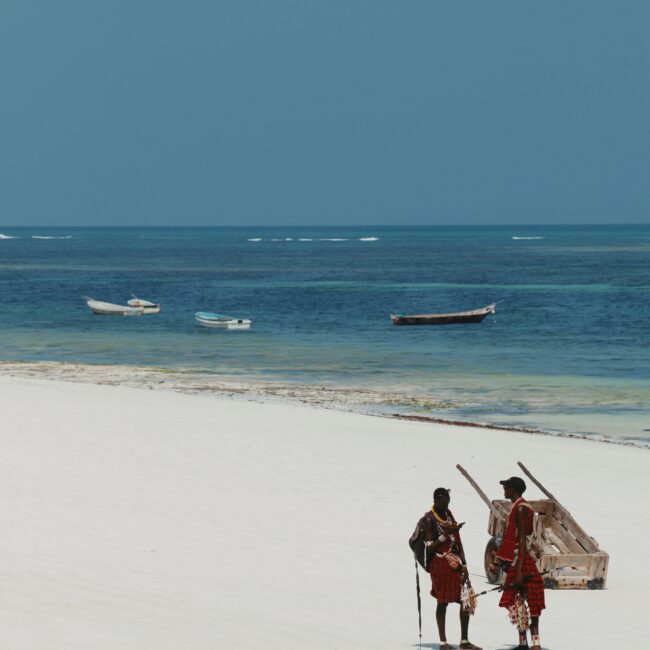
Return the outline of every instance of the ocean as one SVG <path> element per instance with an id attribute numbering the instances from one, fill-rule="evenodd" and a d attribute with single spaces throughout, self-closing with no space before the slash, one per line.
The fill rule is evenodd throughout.
<path id="1" fill-rule="evenodd" d="M 176 228 L 0 228 L 0 330 L 3 360 L 125 364 L 197 372 L 209 382 L 211 377 L 354 390 L 364 389 L 393 395 L 372 407 L 377 412 L 410 414 L 615 438 L 644 444 L 650 441 L 650 225 L 598 226 Z M 424 327 L 393 327 L 390 313 L 422 313 L 474 309 L 497 301 L 497 312 L 480 323 Z M 132 295 L 162 303 L 162 314 L 131 318 L 93 316 L 82 297 L 124 304 Z M 241 332 L 207 330 L 193 320 L 195 311 L 212 311 L 253 319 L 253 329 Z"/>

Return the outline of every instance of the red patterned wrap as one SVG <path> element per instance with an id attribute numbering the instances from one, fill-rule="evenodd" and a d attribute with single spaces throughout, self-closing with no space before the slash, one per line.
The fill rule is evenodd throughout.
<path id="1" fill-rule="evenodd" d="M 459 555 L 462 548 L 459 532 L 455 532 L 452 539 L 446 540 L 437 550 L 430 565 L 430 574 L 432 582 L 431 595 L 437 600 L 438 604 L 453 603 L 460 603 L 461 581 L 461 573 L 460 568 L 453 570 L 445 557 L 438 557 L 450 551 Z M 438 534 L 447 534 L 444 525 L 435 519 Z M 457 525 L 452 513 L 448 511 L 452 525 Z"/>
<path id="2" fill-rule="evenodd" d="M 526 506 L 526 527 L 525 532 L 527 536 L 532 533 L 534 514 L 532 508 L 521 496 L 513 505 L 510 512 L 503 540 L 496 557 L 511 563 L 506 573 L 506 585 L 513 584 L 516 578 L 516 557 L 518 545 L 517 530 L 517 510 L 520 505 Z M 542 577 L 530 552 L 526 551 L 523 559 L 522 576 L 532 576 L 524 580 L 525 594 L 531 616 L 539 616 L 545 607 L 544 586 Z M 508 608 L 514 604 L 516 591 L 512 588 L 505 588 L 498 606 Z"/>

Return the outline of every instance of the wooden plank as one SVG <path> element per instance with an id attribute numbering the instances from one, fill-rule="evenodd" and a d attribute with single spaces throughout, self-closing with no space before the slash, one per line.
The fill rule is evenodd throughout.
<path id="1" fill-rule="evenodd" d="M 554 509 L 554 501 L 545 499 L 539 499 L 537 500 L 527 500 L 528 504 L 532 507 L 535 512 L 539 514 L 544 516 L 548 514 Z"/>
<path id="2" fill-rule="evenodd" d="M 494 507 L 501 512 L 501 517 L 506 520 L 507 520 L 511 510 L 512 504 L 510 501 L 502 500 L 493 500 L 491 502 Z"/>
<path id="3" fill-rule="evenodd" d="M 564 552 L 581 554 L 586 552 L 586 550 L 570 533 L 566 528 L 564 528 L 558 520 L 554 519 L 552 522 L 551 526 L 547 527 L 547 531 L 551 531 L 556 539 L 558 539 L 565 548 Z"/>
<path id="4" fill-rule="evenodd" d="M 540 483 L 524 465 L 521 461 L 518 461 L 518 465 L 524 472 L 543 493 L 550 499 L 557 501 L 557 499 Z"/>
<path id="5" fill-rule="evenodd" d="M 588 589 L 588 578 L 584 577 L 565 577 L 559 576 L 555 579 L 557 580 L 557 585 L 556 589 L 560 590 L 565 589 L 580 589 L 584 590 Z"/>
<path id="6" fill-rule="evenodd" d="M 587 554 L 583 554 L 561 553 L 563 554 L 554 555 L 549 558 L 550 565 L 549 568 L 556 569 L 556 568 L 569 567 L 575 570 L 587 567 L 590 561 L 591 555 Z"/>
<path id="7" fill-rule="evenodd" d="M 550 539 L 546 539 L 543 548 L 543 556 L 547 556 L 556 555 L 560 553 L 557 547 L 553 545 Z"/>
<path id="8" fill-rule="evenodd" d="M 502 536 L 505 530 L 506 522 L 504 517 L 496 517 L 492 511 L 490 514 L 488 525 L 488 534 L 492 536 Z"/>
<path id="9" fill-rule="evenodd" d="M 477 492 L 481 498 L 486 504 L 495 517 L 499 518 L 503 518 L 503 515 L 490 500 L 481 489 L 478 485 L 464 468 L 459 464 L 457 464 L 456 467 L 463 475 Z"/>
<path id="10" fill-rule="evenodd" d="M 596 541 L 587 534 L 577 523 L 568 510 L 558 503 L 556 506 L 555 516 L 567 533 L 574 537 L 583 549 L 589 553 L 595 553 L 601 551 Z"/>
<path id="11" fill-rule="evenodd" d="M 606 582 L 607 573 L 609 556 L 607 554 L 599 555 L 594 556 L 593 560 L 592 569 L 592 577 L 595 578 L 599 577 L 603 579 L 604 582 Z"/>
<path id="12" fill-rule="evenodd" d="M 565 554 L 570 553 L 572 549 L 562 540 L 552 528 L 546 528 L 546 534 L 548 539 L 552 545 L 556 547 L 559 553 Z"/>
<path id="13" fill-rule="evenodd" d="M 547 572 L 547 576 L 557 581 L 557 589 L 589 589 L 589 581 L 595 578 L 602 578 L 604 588 L 606 583 L 608 556 L 605 552 L 596 554 L 578 554 L 544 555 L 539 564 L 540 571 Z"/>

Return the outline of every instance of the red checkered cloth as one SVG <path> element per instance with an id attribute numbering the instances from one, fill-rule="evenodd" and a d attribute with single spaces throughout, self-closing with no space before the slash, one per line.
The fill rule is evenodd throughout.
<path id="1" fill-rule="evenodd" d="M 527 552 L 524 557 L 522 572 L 522 576 L 535 576 L 532 578 L 526 579 L 524 583 L 525 587 L 525 594 L 531 616 L 539 616 L 545 607 L 544 588 L 543 579 L 538 570 L 532 556 Z M 514 604 L 515 590 L 511 588 L 503 590 L 502 596 L 498 606 L 508 608 Z M 507 570 L 506 584 L 514 584 L 516 576 L 516 568 L 513 562 Z"/>
<path id="2" fill-rule="evenodd" d="M 461 575 L 460 571 L 451 569 L 446 558 L 435 556 L 430 565 L 430 573 L 432 584 L 431 595 L 436 598 L 438 604 L 449 603 L 460 603 L 461 579 Z"/>

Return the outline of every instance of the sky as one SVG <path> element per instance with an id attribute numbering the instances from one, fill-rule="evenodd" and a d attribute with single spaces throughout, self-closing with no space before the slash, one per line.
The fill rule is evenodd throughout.
<path id="1" fill-rule="evenodd" d="M 650 223 L 650 1 L 579 1 L 317 0 L 52 1 L 4 0 L 0 5 L 0 226 L 359 225 Z"/>

